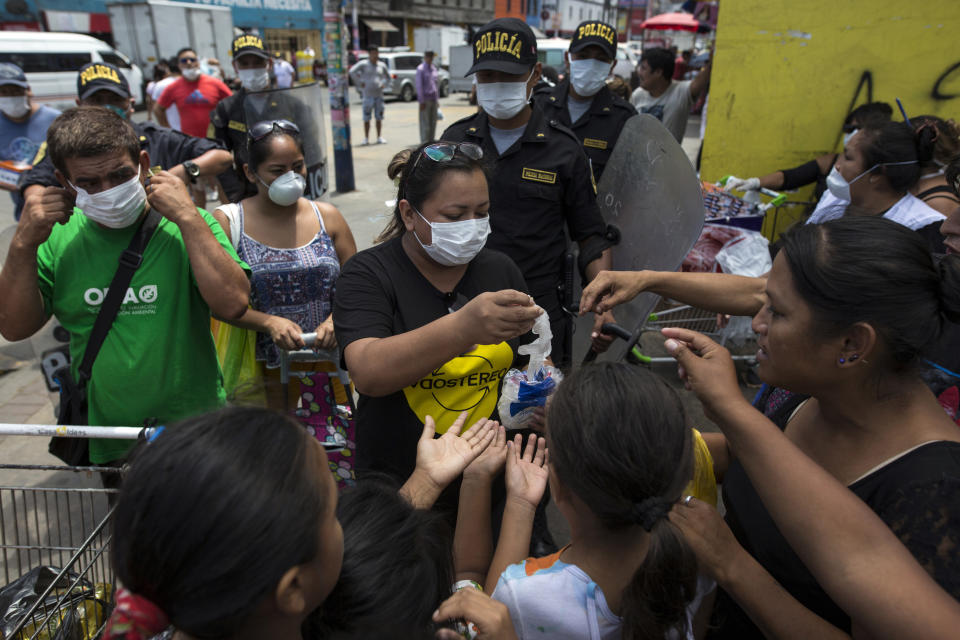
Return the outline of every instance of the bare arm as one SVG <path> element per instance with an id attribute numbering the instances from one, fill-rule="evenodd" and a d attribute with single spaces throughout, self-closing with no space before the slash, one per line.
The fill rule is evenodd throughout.
<path id="1" fill-rule="evenodd" d="M 191 160 L 199 167 L 199 176 L 215 176 L 225 171 L 231 167 L 233 160 L 230 152 L 222 149 L 212 149 Z M 189 183 L 189 177 L 182 163 L 168 170 L 185 183 Z"/>
<path id="2" fill-rule="evenodd" d="M 667 345 L 685 371 L 685 379 L 728 438 L 729 446 L 740 461 L 780 531 L 823 588 L 851 618 L 855 627 L 876 638 L 953 638 L 960 627 L 960 604 L 935 583 L 886 525 L 864 502 L 796 447 L 774 424 L 748 404 L 737 391 L 736 377 L 727 351 L 701 334 L 681 329 L 666 329 Z"/>
<path id="3" fill-rule="evenodd" d="M 701 432 L 701 437 L 704 439 L 713 461 L 715 479 L 718 484 L 722 482 L 726 472 L 733 457 L 727 444 L 726 439 L 722 433 L 715 433 Z"/>
<path id="4" fill-rule="evenodd" d="M 150 187 L 148 191 L 148 203 L 179 227 L 199 291 L 215 316 L 230 321 L 240 318 L 247 312 L 249 298 L 249 281 L 240 266 L 230 257 L 217 240 L 210 228 L 190 199 L 183 182 L 165 170 L 150 178 Z"/>
<path id="5" fill-rule="evenodd" d="M 612 257 L 611 250 L 608 248 L 603 251 L 600 257 L 591 262 L 586 266 L 585 273 L 588 282 L 593 280 L 601 271 L 608 271 L 612 270 Z"/>
<path id="6" fill-rule="evenodd" d="M 41 244 L 47 240 L 55 224 L 66 223 L 73 211 L 73 201 L 68 192 L 60 187 L 40 187 L 36 189 L 26 198 L 22 216 L 10 245 L 9 251 L 0 276 L 0 332 L 6 340 L 14 341 L 27 338 L 35 333 L 44 325 L 50 314 L 44 307 L 39 287 L 37 253 Z"/>
<path id="7" fill-rule="evenodd" d="M 317 201 L 316 203 L 323 217 L 324 225 L 333 242 L 338 259 L 341 266 L 357 252 L 355 240 L 350 228 L 339 209 L 331 204 Z"/>
<path id="8" fill-rule="evenodd" d="M 583 291 L 580 309 L 581 316 L 589 311 L 602 312 L 629 301 L 642 292 L 647 291 L 704 309 L 732 315 L 749 316 L 755 315 L 765 303 L 766 277 L 754 278 L 718 273 L 675 272 L 657 271 L 622 272 L 606 271 L 599 274 Z"/>
<path id="9" fill-rule="evenodd" d="M 693 101 L 697 101 L 704 92 L 708 90 L 712 69 L 712 62 L 704 66 L 702 70 L 698 73 L 692 81 L 689 87 L 690 93 Z"/>
<path id="10" fill-rule="evenodd" d="M 165 108 L 161 107 L 159 103 L 155 103 L 153 111 L 159 125 L 169 128 L 170 126 L 169 122 L 166 116 L 166 112 Z"/>

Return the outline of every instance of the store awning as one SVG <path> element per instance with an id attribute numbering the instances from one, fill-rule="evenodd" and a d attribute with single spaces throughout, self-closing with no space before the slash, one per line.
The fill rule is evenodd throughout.
<path id="1" fill-rule="evenodd" d="M 399 31 L 393 24 L 386 20 L 374 19 L 368 19 L 364 18 L 362 20 L 370 30 L 381 32 L 395 32 Z"/>

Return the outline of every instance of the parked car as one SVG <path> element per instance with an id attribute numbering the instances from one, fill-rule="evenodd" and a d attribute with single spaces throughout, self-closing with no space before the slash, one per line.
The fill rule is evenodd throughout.
<path id="1" fill-rule="evenodd" d="M 566 72 L 565 63 L 565 54 L 569 48 L 571 40 L 559 38 L 537 39 L 537 51 L 538 61 L 544 65 L 553 67 L 557 72 L 560 80 L 562 80 Z"/>
<path id="2" fill-rule="evenodd" d="M 423 60 L 423 54 L 411 51 L 399 52 L 385 52 L 381 50 L 379 56 L 380 60 L 386 63 L 391 77 L 391 83 L 384 88 L 384 97 L 396 97 L 406 102 L 410 102 L 416 98 L 415 80 L 416 69 Z M 440 97 L 445 97 L 449 94 L 450 75 L 448 71 L 438 67 L 438 92 Z M 360 55 L 359 60 L 366 60 L 368 55 Z"/>
<path id="3" fill-rule="evenodd" d="M 77 74 L 81 66 L 89 62 L 107 62 L 118 67 L 127 80 L 137 105 L 142 103 L 143 76 L 140 68 L 121 53 L 100 40 L 86 35 L 70 33 L 48 32 L 0 31 L 0 61 L 16 64 L 25 72 L 35 101 L 59 109 L 63 109 L 75 106 Z"/>
<path id="4" fill-rule="evenodd" d="M 617 76 L 629 83 L 635 71 L 639 58 L 628 48 L 621 46 L 617 48 L 615 65 L 610 76 Z"/>

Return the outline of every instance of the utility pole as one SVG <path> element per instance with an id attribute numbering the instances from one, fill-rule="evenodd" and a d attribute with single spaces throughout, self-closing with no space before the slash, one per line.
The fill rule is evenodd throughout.
<path id="1" fill-rule="evenodd" d="M 348 63 L 346 52 L 345 28 L 341 0 L 324 0 L 324 27 L 323 48 L 326 61 L 330 104 L 330 115 L 334 153 L 334 163 L 336 191 L 341 193 L 355 190 L 355 182 L 350 137 Z"/>

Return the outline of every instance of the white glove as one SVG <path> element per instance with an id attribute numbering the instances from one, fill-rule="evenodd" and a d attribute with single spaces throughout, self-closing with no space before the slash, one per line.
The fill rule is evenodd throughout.
<path id="1" fill-rule="evenodd" d="M 724 191 L 728 192 L 733 190 L 742 191 L 758 191 L 761 187 L 759 178 L 755 177 L 744 179 L 734 177 L 730 177 L 723 189 Z"/>

